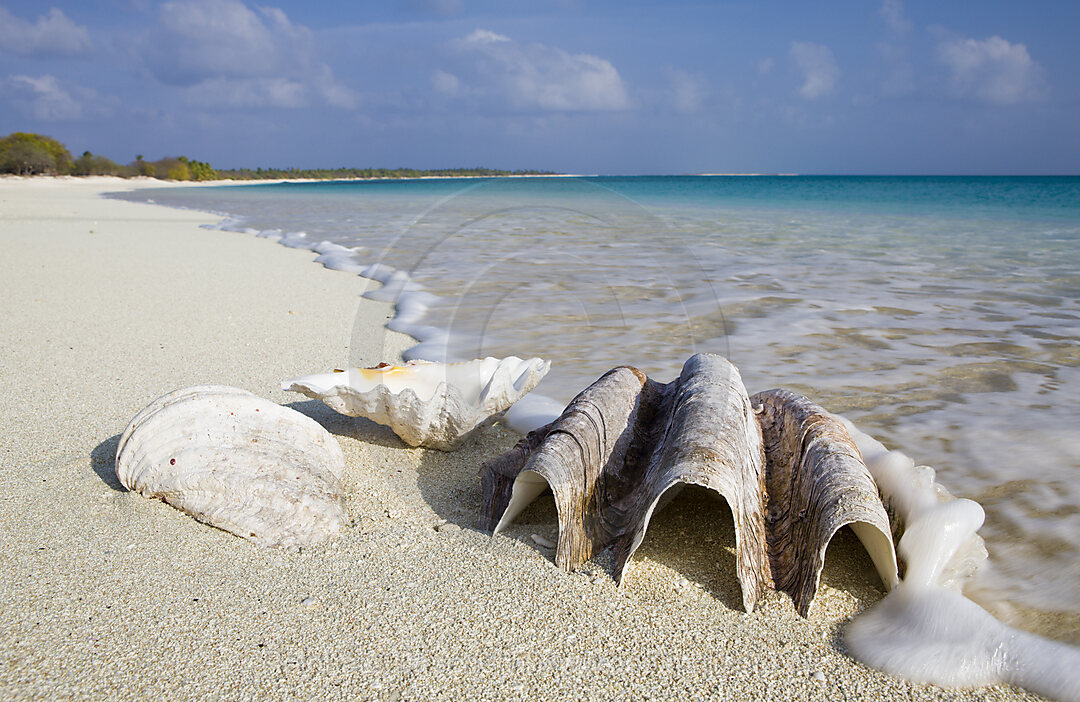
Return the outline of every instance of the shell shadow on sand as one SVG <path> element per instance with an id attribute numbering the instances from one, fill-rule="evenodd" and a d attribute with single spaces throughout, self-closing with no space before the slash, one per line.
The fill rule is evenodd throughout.
<path id="1" fill-rule="evenodd" d="M 117 478 L 115 470 L 115 461 L 117 449 L 121 438 L 121 434 L 116 434 L 98 444 L 92 451 L 90 455 L 90 462 L 93 471 L 108 487 L 117 492 L 124 492 L 128 491 Z"/>

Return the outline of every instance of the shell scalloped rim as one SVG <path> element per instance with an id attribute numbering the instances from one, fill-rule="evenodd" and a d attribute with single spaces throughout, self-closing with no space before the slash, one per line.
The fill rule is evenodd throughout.
<path id="1" fill-rule="evenodd" d="M 512 356 L 500 359 L 490 357 L 461 363 L 442 363 L 415 361 L 399 366 L 385 366 L 309 375 L 282 383 L 283 390 L 301 393 L 311 398 L 321 400 L 336 411 L 349 416 L 364 417 L 390 428 L 408 445 L 451 451 L 459 440 L 488 418 L 506 410 L 538 384 L 550 368 L 550 363 L 539 358 L 523 359 Z"/>
<path id="2" fill-rule="evenodd" d="M 198 519 L 263 546 L 282 547 L 310 546 L 337 534 L 347 521 L 341 491 L 344 456 L 336 439 L 311 418 L 240 389 L 223 386 L 198 386 L 170 392 L 151 403 L 134 417 L 120 438 L 116 459 L 116 476 L 125 487 L 148 498 L 160 499 Z"/>

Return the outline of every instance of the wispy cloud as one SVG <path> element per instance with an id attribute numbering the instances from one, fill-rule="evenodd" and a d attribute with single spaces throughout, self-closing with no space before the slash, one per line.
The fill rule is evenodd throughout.
<path id="1" fill-rule="evenodd" d="M 499 34 L 489 30 L 478 28 L 467 36 L 460 40 L 461 44 L 465 46 L 473 46 L 511 42 L 511 38 Z"/>
<path id="2" fill-rule="evenodd" d="M 821 98 L 833 92 L 840 73 L 834 56 L 831 50 L 825 45 L 803 42 L 792 42 L 790 49 L 790 56 L 801 76 L 803 81 L 798 91 L 803 98 L 810 100 Z"/>
<path id="3" fill-rule="evenodd" d="M 280 14 L 270 15 L 264 11 L 258 14 L 236 0 L 213 2 L 209 0 L 174 0 L 160 5 L 157 26 L 145 40 L 144 56 L 153 75 L 163 83 L 181 86 L 193 85 L 208 79 L 227 78 L 268 77 L 284 69 L 288 54 L 307 54 L 311 35 L 302 28 L 293 28 Z"/>
<path id="4" fill-rule="evenodd" d="M 432 75 L 432 84 L 436 91 L 445 95 L 456 95 L 460 87 L 460 81 L 454 74 L 438 69 Z"/>
<path id="5" fill-rule="evenodd" d="M 74 23 L 59 8 L 53 8 L 45 15 L 32 22 L 14 16 L 5 7 L 0 7 L 0 51 L 7 51 L 18 55 L 34 57 L 71 57 L 83 55 L 91 51 L 93 47 L 87 28 Z"/>
<path id="6" fill-rule="evenodd" d="M 455 43 L 457 50 L 470 60 L 476 92 L 497 95 L 517 108 L 536 108 L 557 111 L 620 110 L 631 106 L 627 89 L 615 67 L 607 60 L 588 54 L 572 54 L 560 48 L 537 43 L 523 43 L 485 29 L 478 29 Z"/>
<path id="7" fill-rule="evenodd" d="M 397 0 L 396 5 L 404 10 L 414 12 L 432 14 L 437 16 L 446 17 L 459 14 L 464 11 L 464 0 Z"/>
<path id="8" fill-rule="evenodd" d="M 886 74 L 880 85 L 880 92 L 887 97 L 901 97 L 915 92 L 917 85 L 916 71 L 909 57 L 910 33 L 914 25 L 905 15 L 902 0 L 882 0 L 879 10 L 879 14 L 886 26 L 888 37 L 876 44 L 877 52 L 884 66 Z"/>
<path id="9" fill-rule="evenodd" d="M 306 86 L 296 81 L 283 78 L 219 78 L 207 79 L 187 88 L 186 96 L 194 103 L 215 105 L 220 107 L 241 109 L 270 107 L 283 108 L 296 108 L 308 106 L 310 99 Z"/>
<path id="10" fill-rule="evenodd" d="M 1041 67 L 1030 56 L 1024 44 L 1010 42 L 996 35 L 980 41 L 972 38 L 944 39 L 938 44 L 938 57 L 949 71 L 952 89 L 957 97 L 970 98 L 997 104 L 1014 104 L 1042 98 L 1047 90 Z"/>
<path id="11" fill-rule="evenodd" d="M 356 101 L 355 94 L 335 79 L 329 66 L 316 60 L 314 36 L 309 28 L 292 23 L 282 10 L 269 7 L 251 8 L 239 0 L 170 0 L 159 7 L 156 27 L 143 38 L 140 53 L 149 72 L 162 83 L 184 88 L 189 100 L 221 104 L 233 107 L 303 107 L 318 101 L 337 107 L 353 107 Z"/>
<path id="12" fill-rule="evenodd" d="M 902 0 L 883 0 L 879 13 L 886 23 L 888 27 L 893 33 L 900 34 L 906 33 L 912 29 L 913 23 L 905 17 Z"/>
<path id="13" fill-rule="evenodd" d="M 43 122 L 53 122 L 76 121 L 89 117 L 98 117 L 107 115 L 110 111 L 110 100 L 104 98 L 94 91 L 84 87 L 63 82 L 52 75 L 47 74 L 37 77 L 22 75 L 13 75 L 0 82 L 0 93 L 17 109 L 28 116 Z"/>

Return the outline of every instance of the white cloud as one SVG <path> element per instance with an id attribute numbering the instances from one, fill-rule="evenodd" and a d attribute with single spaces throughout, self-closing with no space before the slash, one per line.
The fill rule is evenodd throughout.
<path id="1" fill-rule="evenodd" d="M 759 76 L 765 76 L 771 72 L 775 64 L 774 60 L 770 57 L 758 61 L 757 69 Z"/>
<path id="2" fill-rule="evenodd" d="M 895 33 L 900 34 L 910 31 L 913 25 L 904 15 L 903 5 L 902 0 L 883 0 L 879 13 L 885 21 L 890 30 Z"/>
<path id="3" fill-rule="evenodd" d="M 827 46 L 805 42 L 792 42 L 790 50 L 790 55 L 797 69 L 802 74 L 803 82 L 799 89 L 799 94 L 804 98 L 810 100 L 822 97 L 832 92 L 839 77 L 839 70 L 832 52 Z"/>
<path id="4" fill-rule="evenodd" d="M 972 98 L 995 104 L 1013 104 L 1037 99 L 1043 96 L 1046 89 L 1041 67 L 1031 58 L 1025 45 L 1018 43 L 1014 44 L 996 35 L 984 40 L 967 39 L 945 39 L 938 45 L 938 55 L 949 71 L 954 94 L 959 97 Z"/>
<path id="5" fill-rule="evenodd" d="M 336 107 L 354 107 L 357 99 L 350 89 L 336 81 L 328 65 L 316 61 L 314 36 L 309 28 L 292 23 L 282 10 L 270 7 L 249 8 L 242 0 L 171 0 L 160 5 L 157 27 L 142 40 L 141 54 L 150 73 L 163 83 L 184 88 L 190 99 L 235 107 L 304 107 L 317 100 Z"/>
<path id="6" fill-rule="evenodd" d="M 674 69 L 669 72 L 674 107 L 680 112 L 689 113 L 699 111 L 705 96 L 705 91 L 702 85 L 703 81 L 682 70 Z"/>
<path id="7" fill-rule="evenodd" d="M 497 94 L 519 108 L 537 107 L 555 111 L 619 110 L 629 107 L 630 102 L 626 88 L 617 70 L 609 61 L 589 54 L 571 54 L 559 48 L 536 43 L 525 44 L 488 30 L 478 29 L 455 44 L 459 50 L 474 61 L 474 78 L 481 86 L 479 91 Z"/>
<path id="8" fill-rule="evenodd" d="M 50 9 L 47 15 L 42 16 L 34 23 L 16 17 L 4 8 L 0 6 L 0 50 L 5 50 L 19 55 L 35 57 L 76 56 L 89 52 L 93 47 L 87 28 L 76 24 L 59 9 L 55 8 Z"/>
<path id="9" fill-rule="evenodd" d="M 469 45 L 482 45 L 507 42 L 512 41 L 507 37 L 488 30 L 478 28 L 462 40 L 463 43 Z"/>
<path id="10" fill-rule="evenodd" d="M 165 83 L 175 85 L 190 85 L 212 78 L 269 77 L 281 72 L 294 54 L 307 54 L 311 34 L 303 28 L 294 28 L 279 10 L 262 10 L 259 15 L 237 0 L 171 0 L 160 5 L 158 26 L 146 43 L 144 54 L 155 77 Z"/>
<path id="11" fill-rule="evenodd" d="M 108 115 L 111 101 L 102 97 L 92 90 L 80 86 L 63 83 L 54 76 L 46 74 L 39 77 L 24 75 L 12 75 L 0 83 L 0 92 L 18 110 L 37 120 L 44 122 L 76 121 L 87 117 Z"/>

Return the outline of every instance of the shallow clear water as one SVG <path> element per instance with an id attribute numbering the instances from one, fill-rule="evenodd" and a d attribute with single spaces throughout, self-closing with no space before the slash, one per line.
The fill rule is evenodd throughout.
<path id="1" fill-rule="evenodd" d="M 641 177 L 406 181 L 293 184 L 143 191 L 126 197 L 229 214 L 235 227 L 305 233 L 311 246 L 325 239 L 357 250 L 354 258 L 403 270 L 432 297 L 410 297 L 430 305 L 421 323 L 450 331 L 449 345 L 423 345 L 422 355 L 462 358 L 535 354 L 553 360 L 552 371 L 537 391 L 565 401 L 613 365 L 632 363 L 659 380 L 673 379 L 688 356 L 700 350 L 724 354 L 739 367 L 750 393 L 779 385 L 799 390 L 893 447 L 936 469 L 951 492 L 980 501 L 988 515 L 983 529 L 993 564 L 981 580 L 982 598 L 1015 606 L 1015 622 L 1071 640 L 1080 641 L 1080 547 L 1080 285 L 1080 178 Z M 1057 625 L 1041 617 L 1054 611 L 1067 614 Z M 354 349 L 374 342 L 356 337 Z"/>

